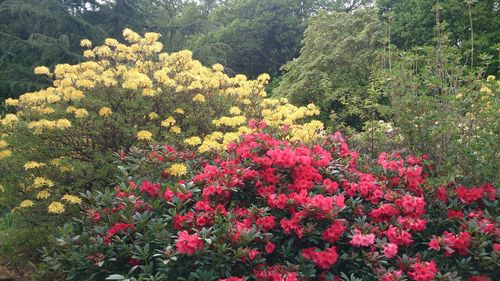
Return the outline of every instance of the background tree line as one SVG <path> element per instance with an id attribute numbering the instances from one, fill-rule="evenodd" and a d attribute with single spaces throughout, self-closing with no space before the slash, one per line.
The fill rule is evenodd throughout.
<path id="1" fill-rule="evenodd" d="M 308 18 L 323 9 L 328 11 L 351 10 L 361 6 L 365 1 L 287 0 L 258 1 L 254 0 L 110 0 L 102 1 L 86 0 L 0 0 L 0 98 L 14 97 L 23 92 L 34 90 L 47 85 L 47 81 L 42 80 L 33 75 L 33 68 L 38 65 L 52 66 L 59 63 L 74 63 L 83 59 L 79 42 L 82 38 L 87 38 L 99 45 L 106 37 L 120 38 L 123 28 L 128 27 L 139 32 L 150 31 L 160 32 L 163 36 L 162 41 L 169 52 L 187 48 L 193 50 L 196 58 L 207 64 L 218 62 L 225 65 L 229 72 L 236 73 L 242 72 L 253 77 L 264 72 L 277 76 L 280 66 L 298 55 L 303 32 L 306 26 Z"/>

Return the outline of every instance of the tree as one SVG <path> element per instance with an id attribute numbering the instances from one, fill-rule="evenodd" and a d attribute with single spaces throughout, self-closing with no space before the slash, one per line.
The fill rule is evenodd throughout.
<path id="1" fill-rule="evenodd" d="M 409 49 L 416 46 L 433 45 L 435 36 L 435 9 L 439 9 L 441 18 L 445 23 L 444 29 L 447 33 L 452 46 L 460 49 L 463 59 L 470 63 L 472 52 L 472 43 L 474 47 L 474 62 L 483 52 L 496 57 L 498 52 L 495 46 L 500 36 L 500 16 L 498 6 L 498 1 L 494 0 L 441 0 L 438 7 L 436 1 L 422 0 L 379 0 L 377 4 L 381 18 L 390 21 L 392 33 L 391 40 L 398 48 Z M 488 72 L 493 73 L 498 72 L 498 61 L 491 65 Z M 470 35 L 473 30 L 473 36 Z"/>
<path id="2" fill-rule="evenodd" d="M 48 0 L 44 1 L 0 0 L 0 99 L 11 96 L 16 96 L 22 92 L 32 91 L 47 85 L 48 81 L 34 77 L 33 68 L 38 65 L 54 65 L 59 62 L 76 62 L 80 60 L 78 41 L 83 37 L 95 39 L 102 38 L 105 32 L 101 29 L 88 23 L 73 10 L 68 9 L 64 1 Z"/>
<path id="3" fill-rule="evenodd" d="M 300 56 L 283 67 L 285 73 L 273 94 L 289 98 L 292 103 L 301 104 L 314 103 L 321 107 L 323 114 L 323 119 L 328 119 L 328 114 L 333 111 L 338 114 L 339 120 L 357 128 L 362 127 L 362 122 L 366 117 L 362 104 L 368 96 L 368 88 L 370 81 L 370 75 L 376 64 L 378 51 L 383 46 L 383 28 L 374 9 L 366 9 L 348 13 L 320 14 L 312 19 L 306 31 Z"/>
<path id="4" fill-rule="evenodd" d="M 329 11 L 351 11 L 370 2 L 365 0 L 339 0 L 335 1 L 315 0 L 302 1 L 292 0 L 270 0 L 266 1 L 252 0 L 235 0 L 231 1 L 220 1 L 211 14 L 209 19 L 212 24 L 211 31 L 203 35 L 193 37 L 187 44 L 197 57 L 206 63 L 211 63 L 215 61 L 224 61 L 228 70 L 234 73 L 240 72 L 254 77 L 263 72 L 276 76 L 280 74 L 279 68 L 286 62 L 299 55 L 304 30 L 310 17 L 322 10 Z"/>

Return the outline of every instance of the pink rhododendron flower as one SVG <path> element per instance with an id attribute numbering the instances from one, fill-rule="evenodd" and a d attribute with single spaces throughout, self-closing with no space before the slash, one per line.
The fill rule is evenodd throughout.
<path id="1" fill-rule="evenodd" d="M 184 254 L 191 255 L 197 252 L 198 251 L 203 249 L 204 244 L 197 234 L 189 235 L 188 231 L 183 231 L 179 232 L 178 237 L 176 244 L 177 250 L 178 252 Z"/>
<path id="2" fill-rule="evenodd" d="M 388 243 L 384 248 L 383 252 L 385 257 L 390 259 L 397 255 L 398 250 L 398 246 L 396 244 L 392 243 Z"/>

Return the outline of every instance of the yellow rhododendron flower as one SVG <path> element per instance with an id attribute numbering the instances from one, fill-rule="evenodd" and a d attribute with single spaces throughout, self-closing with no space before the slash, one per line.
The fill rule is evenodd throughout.
<path id="1" fill-rule="evenodd" d="M 180 108 L 176 108 L 174 112 L 180 114 L 185 114 L 185 111 L 184 110 Z"/>
<path id="2" fill-rule="evenodd" d="M 88 39 L 84 39 L 80 41 L 80 46 L 85 48 L 89 48 L 92 47 L 92 42 Z"/>
<path id="3" fill-rule="evenodd" d="M 21 202 L 19 206 L 19 207 L 24 208 L 26 208 L 34 206 L 34 202 L 30 200 L 25 200 Z"/>
<path id="4" fill-rule="evenodd" d="M 106 117 L 111 115 L 112 114 L 112 110 L 108 107 L 102 107 L 99 111 L 99 115 L 103 117 Z"/>
<path id="5" fill-rule="evenodd" d="M 150 132 L 146 130 L 142 130 L 137 133 L 137 139 L 140 140 L 152 140 L 152 138 L 153 134 Z"/>
<path id="6" fill-rule="evenodd" d="M 166 127 L 168 127 L 176 123 L 176 119 L 175 121 L 174 117 L 170 116 L 161 122 L 161 126 Z"/>
<path id="7" fill-rule="evenodd" d="M 153 43 L 157 41 L 161 35 L 158 33 L 150 32 L 146 32 L 144 35 L 144 37 L 147 41 L 149 43 Z"/>
<path id="8" fill-rule="evenodd" d="M 136 42 L 140 40 L 140 35 L 128 28 L 125 28 L 122 35 L 127 41 L 132 42 L 130 43 Z"/>
<path id="9" fill-rule="evenodd" d="M 43 190 L 37 193 L 36 196 L 37 199 L 46 199 L 50 197 L 50 192 L 46 189 L 44 190 Z"/>
<path id="10" fill-rule="evenodd" d="M 176 134 L 180 134 L 181 132 L 181 128 L 177 126 L 173 126 L 168 130 L 171 132 Z"/>
<path id="11" fill-rule="evenodd" d="M 491 94 L 492 93 L 491 89 L 485 86 L 486 87 L 482 87 L 480 90 L 481 93 Z"/>
<path id="12" fill-rule="evenodd" d="M 87 58 L 93 58 L 95 55 L 93 51 L 91 50 L 86 50 L 83 52 L 83 56 Z"/>
<path id="13" fill-rule="evenodd" d="M 64 200 L 72 204 L 81 204 L 82 202 L 81 198 L 78 197 L 73 195 L 67 194 L 65 194 L 62 198 L 62 200 Z"/>
<path id="14" fill-rule="evenodd" d="M 10 98 L 9 98 L 5 100 L 5 104 L 8 106 L 15 106 L 19 104 L 19 100 Z"/>
<path id="15" fill-rule="evenodd" d="M 6 114 L 4 118 L 2 119 L 0 119 L 0 125 L 11 125 L 19 120 L 17 116 L 13 114 Z"/>
<path id="16" fill-rule="evenodd" d="M 205 99 L 204 95 L 200 94 L 198 94 L 196 95 L 191 99 L 195 102 L 202 103 L 206 102 L 205 101 Z"/>
<path id="17" fill-rule="evenodd" d="M 31 161 L 29 162 L 28 162 L 24 164 L 24 168 L 25 170 L 41 168 L 42 167 L 46 165 L 44 163 L 40 163 L 35 161 Z"/>
<path id="18" fill-rule="evenodd" d="M 4 140 L 0 140 L 0 149 L 2 149 L 6 147 L 7 147 L 8 143 Z"/>
<path id="19" fill-rule="evenodd" d="M 88 116 L 88 111 L 86 109 L 82 108 L 75 110 L 74 113 L 75 117 L 78 118 L 83 118 L 87 116 Z"/>
<path id="20" fill-rule="evenodd" d="M 114 47 L 118 45 L 119 43 L 116 39 L 112 38 L 106 38 L 104 42 L 104 44 L 109 45 L 107 46 L 112 46 Z"/>
<path id="21" fill-rule="evenodd" d="M 195 146 L 201 144 L 201 139 L 199 137 L 195 136 L 193 136 L 193 137 L 185 139 L 184 142 L 185 143 L 191 146 Z"/>
<path id="22" fill-rule="evenodd" d="M 229 111 L 231 115 L 239 115 L 241 114 L 241 110 L 237 107 L 233 106 L 234 107 L 231 107 Z"/>
<path id="23" fill-rule="evenodd" d="M 39 66 L 34 68 L 34 73 L 37 75 L 50 75 L 50 71 L 49 68 L 48 68 L 44 66 Z"/>
<path id="24" fill-rule="evenodd" d="M 213 66 L 212 64 L 212 69 L 215 71 L 221 72 L 225 69 L 224 68 L 221 64 L 214 64 Z"/>
<path id="25" fill-rule="evenodd" d="M 68 165 L 64 165 L 60 167 L 60 171 L 63 172 L 69 172 L 74 170 L 72 166 Z"/>
<path id="26" fill-rule="evenodd" d="M 59 202 L 55 201 L 56 202 L 53 202 L 49 205 L 48 210 L 49 213 L 54 213 L 59 214 L 64 212 L 65 210 L 65 208 L 63 204 Z"/>
<path id="27" fill-rule="evenodd" d="M 71 122 L 67 119 L 60 119 L 56 121 L 56 127 L 60 129 L 62 129 L 66 128 L 71 127 Z"/>
<path id="28" fill-rule="evenodd" d="M 34 188 L 47 187 L 53 187 L 54 185 L 54 183 L 49 179 L 48 179 L 41 177 L 36 177 L 33 182 L 33 186 Z"/>
<path id="29" fill-rule="evenodd" d="M 174 176 L 181 176 L 186 174 L 187 172 L 187 168 L 184 164 L 176 163 L 178 164 L 173 164 L 168 168 L 166 170 L 168 173 Z"/>
<path id="30" fill-rule="evenodd" d="M 155 112 L 151 112 L 148 114 L 148 118 L 152 120 L 156 119 L 158 118 L 158 114 Z"/>
<path id="31" fill-rule="evenodd" d="M 10 157 L 12 154 L 13 153 L 9 150 L 0 150 L 0 159 L 4 159 Z"/>

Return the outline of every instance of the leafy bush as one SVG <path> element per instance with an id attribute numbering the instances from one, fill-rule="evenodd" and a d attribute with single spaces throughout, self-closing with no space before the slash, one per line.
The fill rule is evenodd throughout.
<path id="1" fill-rule="evenodd" d="M 79 280 L 83 275 L 89 280 L 268 280 L 412 280 L 419 281 L 442 280 L 491 280 L 500 273 L 500 233 L 498 227 L 498 191 L 491 185 L 469 188 L 455 185 L 432 187 L 426 183 L 427 165 L 425 160 L 410 156 L 403 158 L 398 155 L 381 154 L 377 162 L 369 166 L 356 168 L 357 152 L 350 150 L 340 134 L 330 135 L 315 144 L 293 144 L 259 130 L 243 136 L 238 143 L 231 143 L 225 152 L 200 156 L 196 152 L 175 149 L 169 146 L 155 146 L 143 151 L 137 150 L 121 157 L 122 182 L 113 190 L 86 194 L 93 203 L 83 216 L 62 228 L 62 234 L 51 247 L 44 249 L 44 259 L 47 268 L 63 273 L 68 280 Z"/>
<path id="2" fill-rule="evenodd" d="M 489 76 L 485 79 L 481 79 L 481 73 L 477 74 L 460 63 L 459 58 L 452 51 L 445 47 L 440 51 L 433 47 L 428 47 L 400 53 L 394 61 L 392 70 L 384 70 L 377 80 L 377 89 L 390 97 L 390 106 L 385 111 L 385 117 L 397 126 L 403 139 L 403 146 L 414 153 L 428 153 L 436 163 L 438 175 L 447 182 L 455 180 L 475 185 L 487 182 L 500 183 L 498 175 L 500 150 L 498 139 L 500 132 L 500 85 L 494 76 Z M 440 54 L 440 61 L 436 62 L 436 53 Z"/>
<path id="3" fill-rule="evenodd" d="M 307 123 L 303 126 L 298 125 L 300 120 L 319 113 L 313 105 L 299 108 L 289 104 L 286 100 L 266 99 L 265 86 L 270 77 L 266 73 L 253 80 L 248 80 L 244 75 L 226 76 L 221 65 L 214 65 L 208 69 L 192 58 L 191 52 L 186 50 L 169 54 L 161 52 L 162 44 L 156 40 L 161 36 L 156 33 L 147 33 L 142 37 L 127 28 L 122 35 L 131 45 L 123 44 L 114 39 L 106 39 L 104 45 L 91 48 L 92 42 L 82 39 L 81 46 L 87 48 L 83 55 L 90 60 L 74 65 L 60 64 L 52 71 L 45 67 L 35 67 L 35 73 L 43 75 L 52 81 L 53 86 L 39 91 L 22 95 L 18 100 L 7 99 L 6 104 L 14 113 L 7 113 L 0 121 L 0 163 L 1 183 L 5 189 L 3 204 L 9 205 L 35 222 L 52 221 L 54 217 L 46 215 L 47 211 L 54 214 L 62 213 L 70 206 L 79 205 L 82 199 L 76 196 L 80 192 L 97 187 L 102 188 L 113 181 L 112 153 L 144 143 L 164 142 L 196 147 L 203 152 L 221 149 L 248 129 L 245 124 L 253 117 L 266 119 L 273 126 L 290 125 L 290 137 L 296 139 L 313 138 L 322 125 L 318 122 Z"/>

